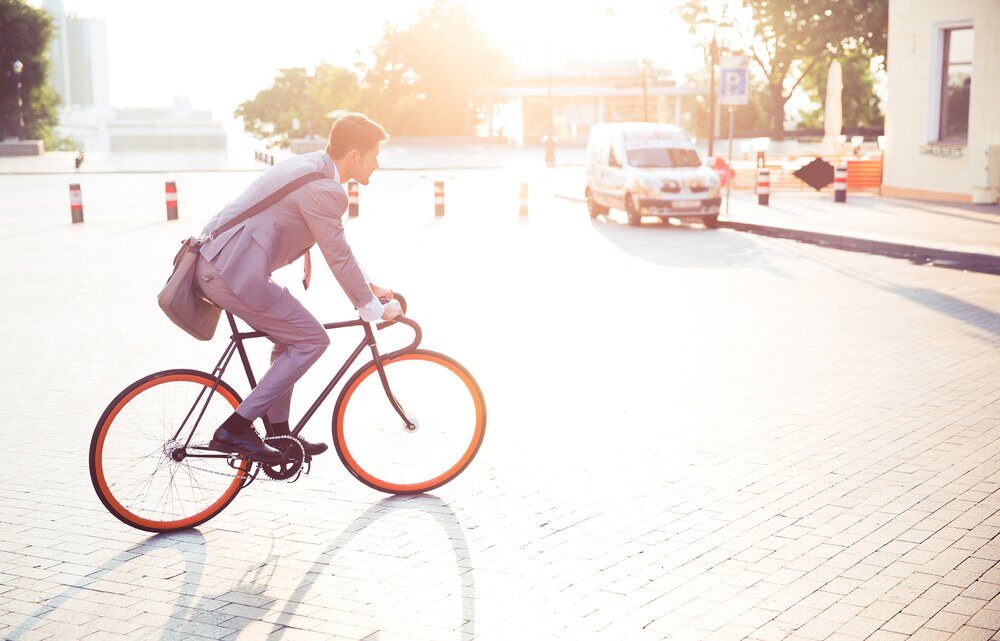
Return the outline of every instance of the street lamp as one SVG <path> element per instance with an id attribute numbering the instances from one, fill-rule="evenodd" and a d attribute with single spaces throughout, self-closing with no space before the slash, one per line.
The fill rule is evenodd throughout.
<path id="1" fill-rule="evenodd" d="M 16 78 L 17 92 L 18 118 L 19 136 L 19 140 L 25 140 L 25 124 L 23 114 L 22 85 L 21 76 L 24 66 L 20 60 L 14 60 L 12 64 L 12 69 Z"/>

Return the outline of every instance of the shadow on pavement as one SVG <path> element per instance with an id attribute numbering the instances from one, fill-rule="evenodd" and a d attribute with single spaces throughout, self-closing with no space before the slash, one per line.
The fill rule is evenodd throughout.
<path id="1" fill-rule="evenodd" d="M 967 302 L 944 293 L 924 288 L 905 287 L 891 281 L 873 276 L 832 260 L 810 255 L 801 249 L 793 246 L 792 250 L 804 258 L 841 274 L 900 297 L 937 312 L 941 313 L 995 335 L 1000 335 L 1000 315 L 982 307 Z"/>
<path id="2" fill-rule="evenodd" d="M 202 534 L 195 529 L 180 533 L 156 534 L 124 551 L 120 552 L 75 585 L 67 587 L 62 593 L 44 601 L 35 613 L 27 616 L 21 625 L 5 634 L 4 641 L 17 641 L 45 622 L 47 615 L 67 602 L 86 593 L 91 585 L 99 581 L 109 573 L 118 569 L 152 549 L 176 549 L 180 551 L 184 562 L 183 582 L 184 588 L 169 617 L 170 622 L 161 639 L 177 639 L 188 638 L 174 634 L 184 623 L 183 614 L 192 607 L 193 596 L 201 582 L 205 558 L 205 543 Z M 134 639 L 145 639 L 147 636 L 129 636 Z"/>
<path id="3" fill-rule="evenodd" d="M 128 638 L 139 641 L 155 638 L 159 641 L 181 641 L 206 633 L 195 629 L 212 624 L 212 612 L 218 603 L 238 603 L 250 612 L 240 617 L 227 618 L 224 635 L 231 635 L 272 613 L 271 604 L 276 600 L 265 595 L 281 557 L 274 553 L 274 539 L 266 561 L 246 570 L 235 585 L 220 593 L 196 596 L 205 568 L 206 544 L 202 534 L 195 529 L 179 533 L 155 535 L 116 555 L 81 581 L 41 604 L 36 612 L 27 616 L 21 625 L 4 634 L 5 641 L 17 641 L 46 622 L 47 615 L 71 599 L 85 596 L 90 586 L 152 549 L 177 549 L 183 555 L 183 587 L 164 628 L 156 633 L 131 633 Z M 371 506 L 342 531 L 314 561 L 276 616 L 272 615 L 273 629 L 266 637 L 271 641 L 279 641 L 290 628 L 297 610 L 313 585 L 345 546 L 376 521 L 400 510 L 416 510 L 433 516 L 444 531 L 452 546 L 461 586 L 460 630 L 471 638 L 475 636 L 475 587 L 472 564 L 465 535 L 453 510 L 433 494 L 408 497 L 388 497 Z M 258 606 L 247 604 L 256 598 L 263 604 Z M 243 619 L 243 628 L 232 624 Z M 198 606 L 203 602 L 209 605 L 205 609 Z"/>
<path id="4" fill-rule="evenodd" d="M 467 542 L 463 531 L 454 512 L 447 503 L 435 496 L 426 494 L 411 496 L 390 496 L 373 505 L 356 519 L 317 557 L 292 594 L 287 599 L 287 604 L 274 624 L 275 630 L 266 636 L 269 641 L 281 640 L 296 611 L 315 582 L 343 548 L 365 529 L 380 519 L 403 509 L 417 510 L 433 516 L 447 535 L 452 547 L 461 585 L 461 631 L 471 638 L 475 637 L 475 615 L 476 603 L 473 570 Z M 373 640 L 378 637 L 370 635 Z"/>
<path id="5" fill-rule="evenodd" d="M 741 268 L 748 267 L 764 269 L 780 277 L 790 277 L 789 273 L 773 265 L 767 257 L 775 253 L 775 247 L 763 247 L 759 241 L 738 232 L 664 223 L 644 223 L 639 227 L 634 227 L 602 217 L 591 221 L 592 228 L 621 250 L 639 259 L 665 266 L 703 268 Z M 712 251 L 705 251 L 709 242 Z"/>

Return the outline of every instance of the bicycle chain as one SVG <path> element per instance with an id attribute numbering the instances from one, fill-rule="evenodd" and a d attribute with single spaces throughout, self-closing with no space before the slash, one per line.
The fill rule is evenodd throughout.
<path id="1" fill-rule="evenodd" d="M 270 436 L 261 438 L 264 442 L 288 439 L 292 440 L 299 449 L 302 463 L 296 476 L 290 479 L 273 479 L 265 475 L 260 481 L 282 481 L 295 482 L 301 476 L 302 470 L 308 475 L 311 469 L 311 464 L 307 467 L 305 461 L 305 453 L 304 448 L 300 441 L 290 436 Z M 251 465 L 247 472 L 244 472 L 242 477 L 234 477 L 244 481 L 244 488 L 255 480 L 258 480 L 260 469 L 263 464 L 258 461 L 251 461 Z M 195 470 L 227 477 L 233 479 L 233 474 L 195 466 L 190 466 Z M 228 465 L 235 470 L 239 471 L 238 462 L 242 459 L 231 455 L 227 460 Z M 208 450 L 208 443 L 197 443 L 190 446 Z M 253 465 L 258 467 L 252 473 Z"/>

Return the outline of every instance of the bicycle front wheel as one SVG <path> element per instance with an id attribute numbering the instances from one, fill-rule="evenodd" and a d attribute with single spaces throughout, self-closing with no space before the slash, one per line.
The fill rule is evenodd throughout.
<path id="1" fill-rule="evenodd" d="M 228 464 L 226 457 L 212 458 L 180 455 L 197 420 L 198 427 L 190 444 L 207 441 L 216 427 L 224 421 L 240 403 L 239 395 L 223 381 L 209 397 L 214 380 L 209 374 L 194 370 L 179 369 L 160 372 L 140 379 L 121 392 L 109 405 L 98 422 L 91 443 L 89 459 L 92 482 L 101 501 L 114 516 L 134 528 L 154 532 L 167 532 L 195 527 L 216 515 L 232 501 L 241 488 L 249 467 L 246 459 L 240 459 L 235 468 Z"/>
<path id="2" fill-rule="evenodd" d="M 433 351 L 419 349 L 393 359 L 382 361 L 389 387 L 406 414 L 418 427 L 410 431 L 388 400 L 374 361 L 370 362 L 355 373 L 345 386 L 338 399 L 334 413 L 333 438 L 337 452 L 345 466 L 358 480 L 375 489 L 392 494 L 410 494 L 430 491 L 452 480 L 469 465 L 481 446 L 485 434 L 486 412 L 484 399 L 478 384 L 469 372 L 455 360 Z"/>

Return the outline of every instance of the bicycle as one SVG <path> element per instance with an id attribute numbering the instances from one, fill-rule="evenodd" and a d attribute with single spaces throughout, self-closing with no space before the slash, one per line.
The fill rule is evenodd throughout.
<path id="1" fill-rule="evenodd" d="M 235 353 L 239 352 L 251 389 L 257 386 L 243 341 L 268 336 L 263 332 L 239 332 L 233 314 L 225 312 L 232 333 L 228 345 L 211 373 L 189 369 L 174 369 L 157 372 L 137 380 L 119 393 L 104 411 L 95 428 L 89 452 L 90 477 L 101 502 L 117 518 L 131 527 L 152 532 L 168 532 L 196 527 L 217 515 L 263 472 L 269 479 L 294 481 L 311 470 L 311 459 L 293 437 L 274 435 L 269 420 L 264 416 L 265 440 L 285 452 L 286 462 L 269 465 L 207 447 L 212 432 L 242 401 L 236 390 L 221 378 Z M 479 385 L 464 366 L 444 354 L 419 348 L 423 332 L 418 324 L 405 316 L 376 324 L 377 331 L 401 323 L 415 332 L 410 345 L 380 356 L 371 325 L 361 319 L 323 324 L 326 330 L 363 326 L 364 338 L 290 433 L 297 436 L 366 348 L 370 349 L 373 359 L 358 369 L 343 386 L 334 408 L 332 426 L 334 446 L 343 465 L 360 483 L 389 494 L 413 494 L 431 491 L 454 479 L 472 462 L 485 437 L 486 405 Z M 198 442 L 193 439 L 200 426 L 205 426 Z M 406 301 L 397 296 L 405 315 Z"/>

